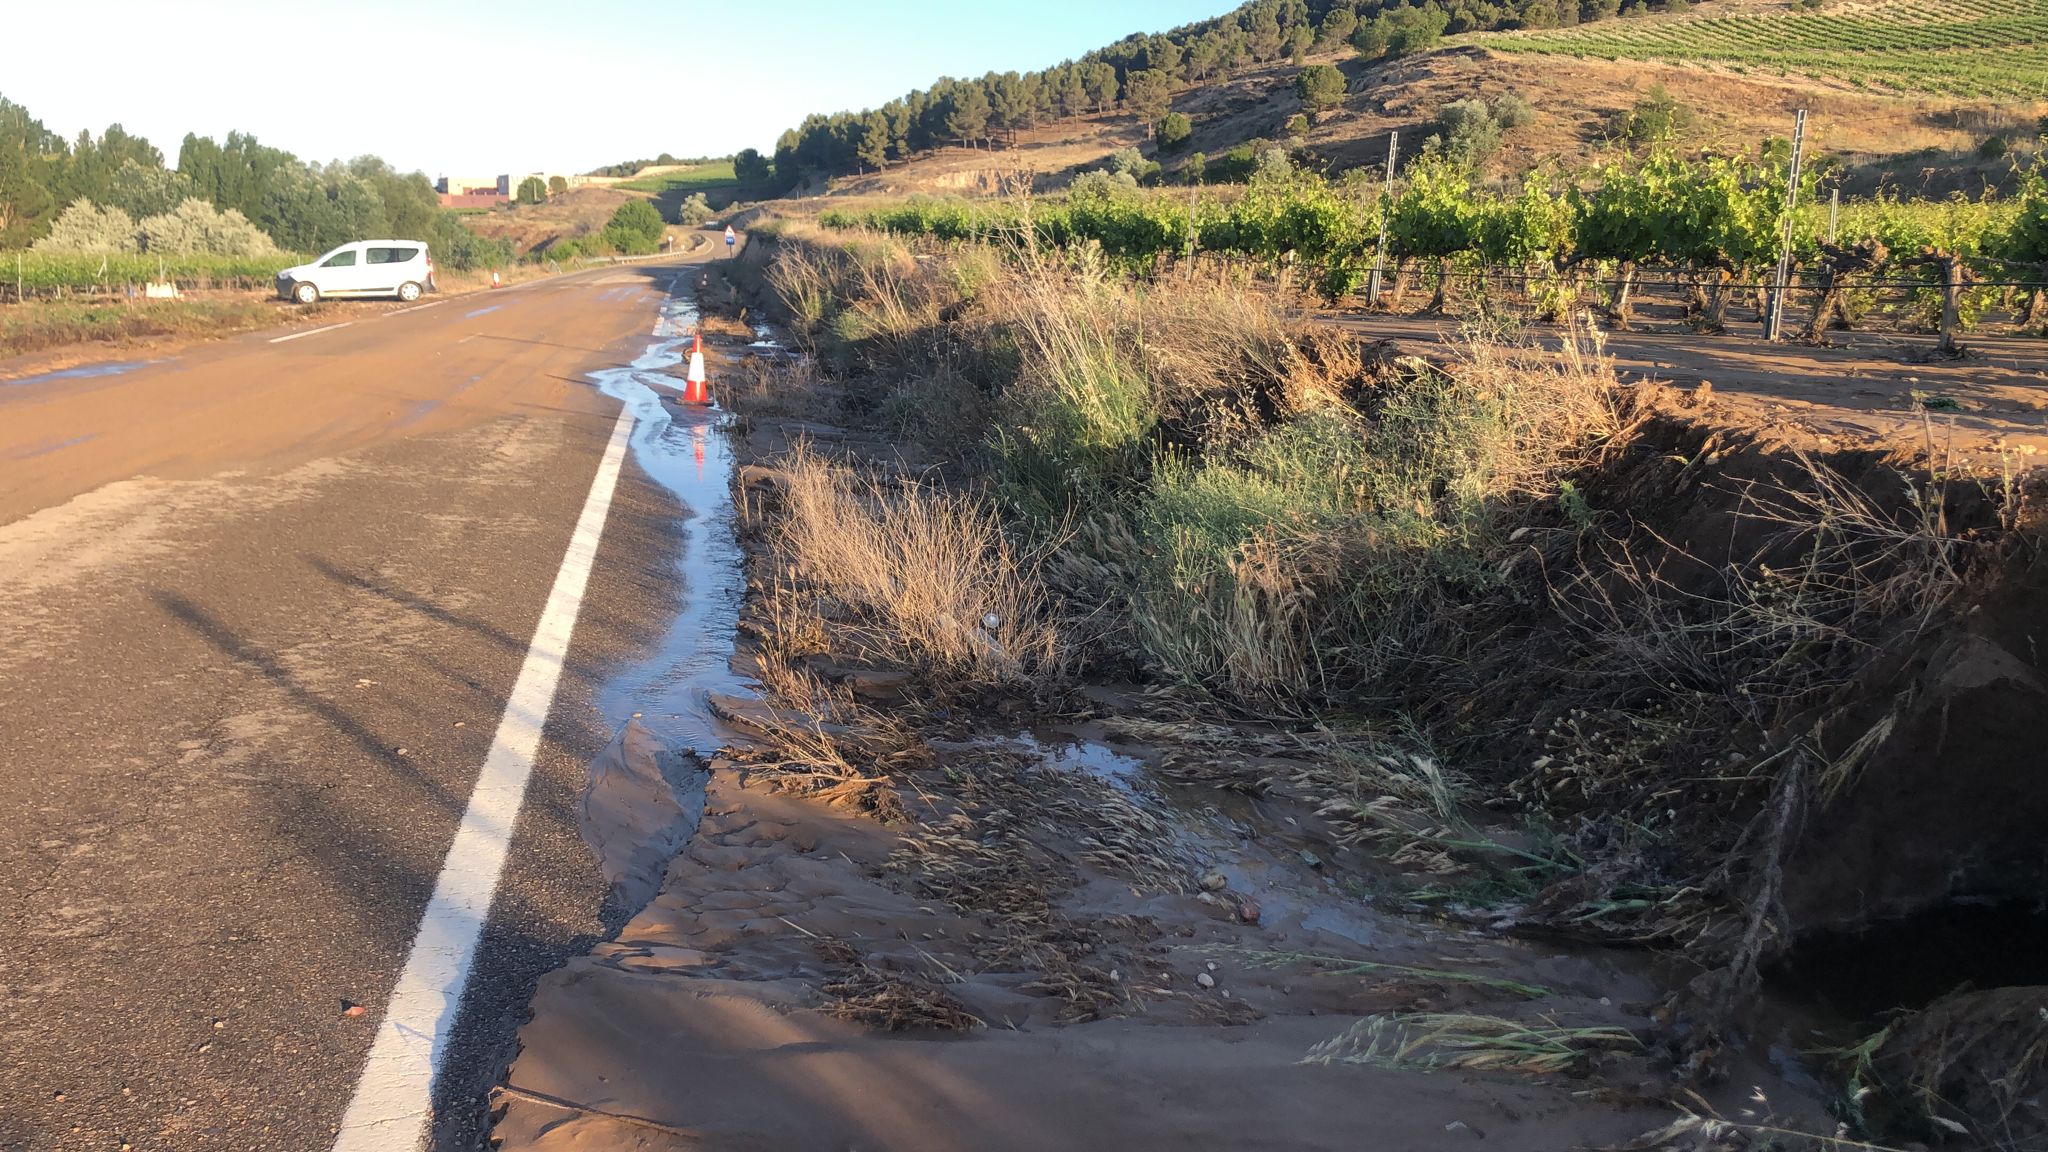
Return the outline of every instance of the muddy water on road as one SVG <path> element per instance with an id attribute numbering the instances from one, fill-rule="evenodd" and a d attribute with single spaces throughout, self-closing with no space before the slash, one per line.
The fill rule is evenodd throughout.
<path id="1" fill-rule="evenodd" d="M 591 373 L 600 391 L 621 401 L 636 419 L 629 444 L 636 464 L 678 502 L 680 544 L 673 615 L 660 640 L 642 660 L 617 670 L 599 690 L 595 704 L 616 733 L 612 746 L 592 764 L 579 818 L 583 832 L 623 911 L 631 912 L 651 896 L 670 857 L 689 837 L 701 812 L 704 776 L 701 766 L 729 736 L 707 708 L 710 692 L 748 694 L 748 683 L 730 671 L 744 582 L 730 487 L 734 462 L 721 425 L 725 412 L 673 403 L 676 380 L 666 370 L 681 362 L 698 317 L 691 300 L 672 296 L 664 302 L 653 344 L 627 367 Z"/>

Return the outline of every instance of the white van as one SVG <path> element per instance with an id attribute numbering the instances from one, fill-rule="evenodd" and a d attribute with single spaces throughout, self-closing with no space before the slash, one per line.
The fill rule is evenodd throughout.
<path id="1" fill-rule="evenodd" d="M 279 297 L 309 305 L 324 297 L 393 297 L 409 303 L 434 286 L 434 267 L 425 242 L 387 239 L 352 242 L 338 247 L 307 264 L 281 270 L 276 279 Z"/>

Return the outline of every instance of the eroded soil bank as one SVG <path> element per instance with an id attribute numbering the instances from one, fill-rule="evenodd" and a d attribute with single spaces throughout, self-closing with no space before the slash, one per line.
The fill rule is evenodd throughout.
<path id="1" fill-rule="evenodd" d="M 790 523 L 833 492 L 888 506 L 901 479 L 942 476 L 953 466 L 831 375 L 730 323 L 722 341 L 748 588 L 737 667 L 761 692 L 706 697 L 736 740 L 708 765 L 702 821 L 647 904 L 612 941 L 542 982 L 493 1134 L 504 1148 L 794 1149 L 1197 1148 L 1633 1148 L 1875 1147 L 1941 1137 L 1955 1146 L 2033 1147 L 2039 1122 L 2039 957 L 1972 946 L 2032 923 L 2044 889 L 2031 724 L 2045 702 L 2037 649 L 2045 600 L 2023 488 L 1899 450 L 1839 453 L 1728 421 L 1709 401 L 1648 388 L 1633 397 L 1627 445 L 1577 472 L 1496 585 L 1459 608 L 1460 660 L 1358 706 L 1437 739 L 1357 740 L 1354 728 L 1223 705 L 1098 658 L 1057 675 L 990 685 L 897 659 L 857 604 L 816 593 L 846 575 L 806 571 L 787 547 Z M 1729 685 L 1807 702 L 1795 719 L 1717 698 Z M 1021 652 L 1014 622 L 992 610 L 969 641 Z M 1869 597 L 1883 628 L 1863 632 L 1842 596 Z M 1382 370 L 1413 373 L 1408 349 L 1383 348 Z"/>

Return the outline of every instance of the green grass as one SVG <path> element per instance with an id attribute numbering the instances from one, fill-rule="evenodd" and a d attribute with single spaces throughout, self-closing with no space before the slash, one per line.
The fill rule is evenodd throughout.
<path id="1" fill-rule="evenodd" d="M 731 159 L 690 166 L 676 171 L 656 174 L 621 183 L 617 187 L 628 190 L 660 194 L 678 189 L 685 195 L 694 192 L 705 192 L 738 186 L 738 182 Z"/>
<path id="2" fill-rule="evenodd" d="M 26 303 L 0 305 L 0 358 L 93 341 L 121 341 L 163 336 L 213 337 L 279 323 L 281 306 L 259 299 L 236 298 L 203 300 L 153 300 L 108 303 L 71 300 L 32 300 Z"/>
<path id="3" fill-rule="evenodd" d="M 1927 93 L 1967 98 L 2048 98 L 2048 0 L 1883 0 L 1871 8 L 1839 14 L 1829 10 L 1715 15 L 1708 13 L 1667 20 L 1614 20 L 1550 31 L 1481 34 L 1473 40 L 1497 51 L 1615 59 L 1714 62 L 1748 69 L 1840 79 L 1876 91 Z"/>
<path id="4" fill-rule="evenodd" d="M 241 288 L 270 288 L 278 271 L 300 263 L 305 257 L 282 250 L 258 256 L 224 256 L 190 254 L 161 257 L 145 253 L 82 253 L 0 250 L 0 290 L 11 296 L 17 284 L 26 297 L 67 292 L 110 290 L 166 278 L 186 287 Z"/>

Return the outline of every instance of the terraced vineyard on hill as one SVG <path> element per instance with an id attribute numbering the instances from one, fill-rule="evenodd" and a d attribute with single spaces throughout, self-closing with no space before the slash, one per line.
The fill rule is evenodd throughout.
<path id="1" fill-rule="evenodd" d="M 1864 88 L 1968 97 L 2048 97 L 2048 0 L 1875 0 L 1814 11 L 1751 12 L 1655 20 L 1620 20 L 1549 31 L 1488 34 L 1475 38 L 1494 50 L 1614 59 L 1720 63 L 1739 71 L 1759 70 L 1840 79 Z"/>

